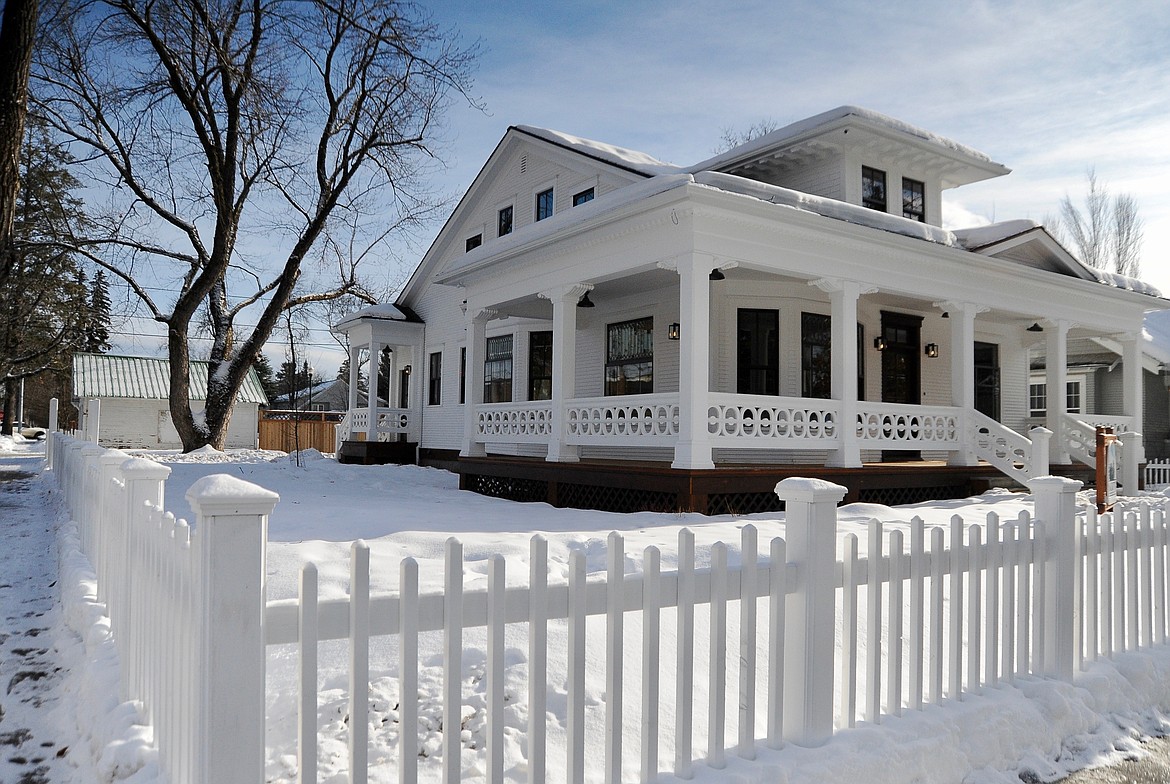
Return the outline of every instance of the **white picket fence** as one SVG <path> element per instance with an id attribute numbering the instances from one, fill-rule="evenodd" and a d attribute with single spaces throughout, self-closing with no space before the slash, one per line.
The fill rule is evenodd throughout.
<path id="1" fill-rule="evenodd" d="M 1170 487 L 1170 460 L 1155 460 L 1147 462 L 1144 469 L 1144 483 L 1143 487 L 1147 490 L 1162 490 Z"/>
<path id="2" fill-rule="evenodd" d="M 154 722 L 162 767 L 173 783 L 264 781 L 265 647 L 292 644 L 299 647 L 298 782 L 318 781 L 319 644 L 349 639 L 349 717 L 368 716 L 371 639 L 397 636 L 399 694 L 418 694 L 420 633 L 442 634 L 442 715 L 458 717 L 465 700 L 462 665 L 467 629 L 486 629 L 486 748 L 465 750 L 457 730 L 442 735 L 442 781 L 461 781 L 465 754 L 483 754 L 487 782 L 504 781 L 505 626 L 526 627 L 527 781 L 548 781 L 550 754 L 562 754 L 568 782 L 583 782 L 601 759 L 605 782 L 622 781 L 623 765 L 636 759 L 640 781 L 653 781 L 663 769 L 690 779 L 699 764 L 722 769 L 729 754 L 752 759 L 760 746 L 819 745 L 844 728 L 978 692 L 985 686 L 1030 673 L 1071 680 L 1085 660 L 1167 641 L 1167 504 L 1144 502 L 1106 516 L 1075 508 L 1078 482 L 1052 476 L 1030 481 L 1036 515 L 970 524 L 955 516 L 946 530 L 914 520 L 909 527 L 870 522 L 864 558 L 855 535 L 838 536 L 835 511 L 845 489 L 816 479 L 786 479 L 776 489 L 786 506 L 785 539 L 773 538 L 760 553 L 755 527 L 743 525 L 738 566 L 728 566 L 728 546 L 714 544 L 709 567 L 696 568 L 694 534 L 679 534 L 676 571 L 662 572 L 658 547 L 646 548 L 642 572 L 626 575 L 623 538 L 609 535 L 605 580 L 587 580 L 584 553 L 572 553 L 567 583 L 550 584 L 546 541 L 533 537 L 528 584 L 505 586 L 505 559 L 490 559 L 487 590 L 464 590 L 462 546 L 448 541 L 443 592 L 420 596 L 418 566 L 411 557 L 401 561 L 398 593 L 371 596 L 369 548 L 353 545 L 349 597 L 318 601 L 316 567 L 305 566 L 297 600 L 266 603 L 263 592 L 266 519 L 276 500 L 273 493 L 224 475 L 203 479 L 186 494 L 197 516 L 193 527 L 161 512 L 167 468 L 53 433 L 48 460 L 81 529 L 124 661 L 126 697 L 141 700 Z M 548 748 L 549 623 L 568 624 L 565 746 Z M 604 617 L 604 732 L 586 732 L 586 655 L 590 616 Z M 369 721 L 348 721 L 349 781 L 367 781 Z M 417 781 L 419 737 L 405 731 L 395 763 L 400 781 Z M 631 710 L 622 697 L 625 681 L 636 681 L 641 693 L 636 749 L 623 742 Z M 711 655 L 695 657 L 696 613 L 706 613 Z M 404 698 L 399 704 L 399 727 L 418 727 L 416 702 Z M 640 621 L 640 651 L 626 647 L 624 629 L 629 618 Z M 663 616 L 676 624 L 676 650 L 662 650 Z M 674 681 L 674 710 L 659 711 L 662 681 Z M 695 754 L 695 725 L 707 726 L 702 760 Z M 739 641 L 726 639 L 731 612 L 737 613 Z M 728 667 L 728 650 L 735 651 L 739 666 Z"/>

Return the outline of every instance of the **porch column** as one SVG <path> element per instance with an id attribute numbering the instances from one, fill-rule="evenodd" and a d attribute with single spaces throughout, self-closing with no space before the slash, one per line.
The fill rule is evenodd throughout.
<path id="1" fill-rule="evenodd" d="M 546 460 L 552 462 L 577 462 L 579 458 L 577 446 L 566 443 L 567 427 L 566 404 L 575 394 L 576 305 L 582 296 L 593 288 L 592 284 L 578 283 L 548 292 L 543 292 L 538 295 L 551 301 L 553 306 L 552 331 L 552 386 L 551 390 L 552 424 Z"/>
<path id="2" fill-rule="evenodd" d="M 1142 352 L 1139 333 L 1126 333 L 1120 337 L 1123 350 L 1122 360 L 1123 380 L 1123 414 L 1132 417 L 1131 429 L 1136 433 L 1142 433 L 1144 426 L 1144 394 Z M 1137 449 L 1132 458 L 1138 464 L 1145 462 L 1144 449 Z M 1127 467 L 1137 476 L 1137 466 Z"/>
<path id="3" fill-rule="evenodd" d="M 962 437 L 960 450 L 951 453 L 947 464 L 958 466 L 970 466 L 979 464 L 971 437 L 973 430 L 969 420 L 975 406 L 974 353 L 974 322 L 978 312 L 985 312 L 987 308 L 967 303 L 945 302 L 949 317 L 951 332 L 950 338 L 951 405 L 959 410 Z"/>
<path id="4" fill-rule="evenodd" d="M 482 456 L 486 454 L 484 443 L 477 440 L 478 422 L 478 407 L 483 403 L 484 369 L 484 352 L 486 348 L 486 323 L 497 314 L 491 310 L 476 310 L 469 308 L 467 312 L 467 363 L 465 399 L 465 429 L 463 446 L 460 452 L 461 457 Z"/>
<path id="5" fill-rule="evenodd" d="M 381 345 L 375 340 L 371 338 L 368 347 L 369 356 L 367 405 L 368 415 L 366 438 L 368 442 L 377 441 L 377 372 Z"/>
<path id="6" fill-rule="evenodd" d="M 831 467 L 861 467 L 860 443 L 857 436 L 858 399 L 857 302 L 862 293 L 873 293 L 876 289 L 868 288 L 863 291 L 859 282 L 833 279 L 820 279 L 810 284 L 829 294 L 831 305 L 831 395 L 840 405 L 840 417 L 836 427 L 840 440 L 840 447 L 829 455 L 827 462 Z"/>
<path id="7" fill-rule="evenodd" d="M 1071 323 L 1064 320 L 1046 320 L 1044 324 L 1046 343 L 1046 426 L 1053 434 L 1050 443 L 1050 455 L 1052 464 L 1068 464 L 1072 461 L 1067 448 L 1064 422 L 1067 412 L 1067 336 Z"/>
<path id="8" fill-rule="evenodd" d="M 679 384 L 679 410 L 680 430 L 672 467 L 694 469 L 714 469 L 711 445 L 707 428 L 709 387 L 710 274 L 713 268 L 711 259 L 694 254 L 664 264 L 673 265 L 680 277 L 680 314 L 681 330 Z"/>
<path id="9" fill-rule="evenodd" d="M 347 411 L 353 411 L 357 409 L 359 400 L 358 395 L 358 387 L 360 376 L 360 369 L 359 365 L 360 355 L 360 346 L 355 346 L 351 345 L 348 350 L 349 360 L 348 395 Z"/>

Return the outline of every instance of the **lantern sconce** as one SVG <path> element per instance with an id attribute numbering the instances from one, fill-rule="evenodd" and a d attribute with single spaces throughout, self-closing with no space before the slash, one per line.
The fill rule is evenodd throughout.
<path id="1" fill-rule="evenodd" d="M 939 355 L 939 348 L 938 344 L 933 342 L 925 344 L 925 356 L 932 358 L 937 358 Z"/>
<path id="2" fill-rule="evenodd" d="M 875 349 L 879 351 L 883 351 L 887 348 L 887 344 L 883 336 L 876 336 L 873 343 Z"/>
<path id="3" fill-rule="evenodd" d="M 412 366 L 410 365 L 405 365 L 403 368 L 403 373 L 408 376 L 411 374 L 412 370 Z"/>
<path id="4" fill-rule="evenodd" d="M 669 340 L 676 341 L 680 340 L 681 332 L 681 328 L 678 322 L 668 324 L 668 329 L 667 331 Z"/>

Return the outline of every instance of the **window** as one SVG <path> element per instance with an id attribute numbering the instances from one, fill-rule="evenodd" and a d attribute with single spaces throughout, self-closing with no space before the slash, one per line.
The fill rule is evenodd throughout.
<path id="1" fill-rule="evenodd" d="M 867 166 L 862 166 L 862 205 L 868 208 L 883 212 L 887 210 L 886 187 L 886 172 Z"/>
<path id="2" fill-rule="evenodd" d="M 459 404 L 465 404 L 466 400 L 466 361 L 467 351 L 466 347 L 460 347 L 460 354 L 459 390 Z"/>
<path id="3" fill-rule="evenodd" d="M 812 313 L 802 313 L 801 354 L 801 393 L 803 397 L 827 399 L 832 396 L 831 334 L 831 316 Z"/>
<path id="4" fill-rule="evenodd" d="M 1031 416 L 1040 416 L 1046 413 L 1046 383 L 1031 383 L 1029 386 L 1029 410 Z"/>
<path id="5" fill-rule="evenodd" d="M 535 221 L 540 221 L 553 215 L 554 207 L 554 190 L 551 188 L 538 193 L 535 198 Z"/>
<path id="6" fill-rule="evenodd" d="M 513 206 L 509 205 L 498 210 L 497 233 L 497 237 L 502 237 L 512 232 L 513 228 Z"/>
<path id="7" fill-rule="evenodd" d="M 918 181 L 907 178 L 902 178 L 902 211 L 903 217 L 925 223 L 924 193 L 925 187 L 923 182 Z"/>
<path id="8" fill-rule="evenodd" d="M 512 398 L 513 350 L 513 335 L 489 337 L 486 341 L 486 354 L 484 366 L 484 403 L 511 402 Z"/>
<path id="9" fill-rule="evenodd" d="M 1080 413 L 1081 409 L 1081 381 L 1068 381 L 1066 384 L 1066 410 L 1070 413 Z"/>
<path id="10" fill-rule="evenodd" d="M 605 395 L 623 395 L 653 393 L 653 318 L 647 317 L 639 319 L 607 325 L 607 346 L 605 376 Z"/>
<path id="11" fill-rule="evenodd" d="M 428 376 L 428 405 L 441 405 L 442 357 L 441 352 L 430 353 L 429 359 Z"/>
<path id="12" fill-rule="evenodd" d="M 595 196 L 595 189 L 591 187 L 579 193 L 575 194 L 572 198 L 572 206 L 579 206 L 593 200 Z"/>
<path id="13" fill-rule="evenodd" d="M 552 396 L 552 339 L 553 335 L 551 331 L 530 332 L 529 353 L 529 401 L 550 400 Z"/>
<path id="14" fill-rule="evenodd" d="M 1046 412 L 1046 383 L 1030 383 L 1029 388 L 1029 406 L 1030 416 L 1043 416 Z M 1066 381 L 1066 412 L 1071 413 L 1081 413 L 1082 399 L 1081 380 Z"/>
<path id="15" fill-rule="evenodd" d="M 737 394 L 779 395 L 779 312 L 774 309 L 737 309 Z"/>
<path id="16" fill-rule="evenodd" d="M 465 252 L 470 251 L 482 244 L 482 234 L 478 234 L 467 239 L 465 245 Z"/>

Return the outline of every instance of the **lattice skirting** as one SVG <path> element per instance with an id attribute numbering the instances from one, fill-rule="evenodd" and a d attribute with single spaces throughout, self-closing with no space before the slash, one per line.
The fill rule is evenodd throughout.
<path id="1" fill-rule="evenodd" d="M 859 492 L 861 502 L 882 504 L 888 506 L 921 503 L 933 500 L 961 498 L 967 497 L 970 493 L 969 484 L 943 486 L 863 488 Z"/>

